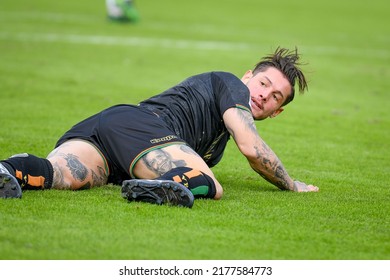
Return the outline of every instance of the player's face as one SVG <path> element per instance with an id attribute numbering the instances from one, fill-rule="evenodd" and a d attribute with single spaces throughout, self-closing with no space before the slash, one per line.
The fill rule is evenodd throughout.
<path id="1" fill-rule="evenodd" d="M 250 105 L 253 117 L 257 120 L 261 120 L 270 117 L 275 117 L 283 111 L 282 105 L 287 98 L 291 93 L 292 88 L 289 82 L 282 72 L 272 66 L 264 71 L 254 75 L 252 71 L 250 70 L 246 72 L 242 79 L 250 91 Z"/>

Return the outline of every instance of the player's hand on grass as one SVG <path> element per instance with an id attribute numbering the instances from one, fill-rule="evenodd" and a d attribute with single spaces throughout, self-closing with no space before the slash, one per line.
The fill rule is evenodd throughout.
<path id="1" fill-rule="evenodd" d="M 294 181 L 294 187 L 293 191 L 298 192 L 318 192 L 319 190 L 320 189 L 316 186 L 312 185 L 308 185 L 302 182 L 298 181 Z"/>

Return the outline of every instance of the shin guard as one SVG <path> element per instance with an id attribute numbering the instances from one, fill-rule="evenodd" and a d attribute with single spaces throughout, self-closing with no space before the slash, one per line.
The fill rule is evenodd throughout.
<path id="1" fill-rule="evenodd" d="M 187 187 L 193 194 L 195 198 L 214 198 L 216 193 L 216 189 L 215 184 L 212 178 L 206 174 L 198 170 L 193 169 L 188 167 L 178 167 L 171 170 L 164 174 L 160 177 L 158 179 L 168 180 L 172 180 L 176 182 L 180 183 Z"/>

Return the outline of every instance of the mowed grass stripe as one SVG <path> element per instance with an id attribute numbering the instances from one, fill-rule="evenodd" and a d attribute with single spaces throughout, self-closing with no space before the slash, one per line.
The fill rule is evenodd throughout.
<path id="1" fill-rule="evenodd" d="M 145 37 L 136 37 L 93 35 L 88 35 L 45 33 L 16 33 L 0 32 L 0 40 L 10 40 L 26 42 L 47 42 L 75 44 L 107 45 L 116 46 L 160 47 L 165 48 L 221 51 L 248 50 L 255 50 L 262 47 L 257 44 L 215 41 L 205 41 L 177 39 Z M 390 50 L 386 49 L 370 49 L 364 48 L 362 49 L 350 47 L 320 46 L 303 46 L 299 47 L 309 54 L 326 55 L 341 55 L 353 57 L 390 58 Z"/>

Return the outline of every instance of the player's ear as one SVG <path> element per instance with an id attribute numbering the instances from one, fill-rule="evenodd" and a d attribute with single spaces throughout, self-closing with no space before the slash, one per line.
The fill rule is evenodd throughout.
<path id="1" fill-rule="evenodd" d="M 248 70 L 248 72 L 247 70 L 241 80 L 246 84 L 246 83 L 249 79 L 253 77 L 253 73 L 252 70 Z"/>
<path id="2" fill-rule="evenodd" d="M 273 112 L 275 113 L 273 113 L 268 117 L 273 118 L 277 116 L 283 112 L 285 110 L 283 109 L 285 108 L 281 107 L 275 111 Z"/>

